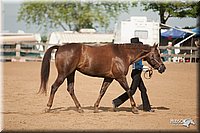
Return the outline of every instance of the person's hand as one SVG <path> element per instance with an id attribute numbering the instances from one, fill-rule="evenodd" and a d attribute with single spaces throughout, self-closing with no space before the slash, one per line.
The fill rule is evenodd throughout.
<path id="1" fill-rule="evenodd" d="M 150 67 L 148 66 L 143 66 L 143 72 L 146 72 L 150 70 Z"/>
<path id="2" fill-rule="evenodd" d="M 144 78 L 149 79 L 150 79 L 153 73 L 153 72 L 152 68 L 147 66 L 143 66 Z"/>

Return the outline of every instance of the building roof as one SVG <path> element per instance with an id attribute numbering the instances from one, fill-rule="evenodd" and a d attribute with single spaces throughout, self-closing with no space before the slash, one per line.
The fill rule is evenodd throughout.
<path id="1" fill-rule="evenodd" d="M 41 39 L 40 34 L 24 33 L 1 33 L 0 38 L 1 43 L 4 44 L 10 44 L 25 43 L 36 43 L 41 41 Z"/>
<path id="2" fill-rule="evenodd" d="M 50 35 L 49 40 L 49 44 L 54 44 L 71 43 L 95 43 L 108 42 L 112 42 L 112 41 L 114 38 L 114 34 L 109 34 L 93 33 L 82 33 L 74 32 L 70 32 L 66 31 L 68 32 L 52 32 Z"/>

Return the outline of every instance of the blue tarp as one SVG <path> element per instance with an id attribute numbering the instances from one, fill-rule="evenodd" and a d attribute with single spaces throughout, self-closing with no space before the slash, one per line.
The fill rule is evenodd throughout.
<path id="1" fill-rule="evenodd" d="M 186 32 L 172 28 L 171 28 L 167 31 L 160 34 L 162 35 L 160 36 L 165 37 L 178 38 L 184 38 L 186 36 L 187 32 Z"/>
<path id="2" fill-rule="evenodd" d="M 196 36 L 200 36 L 200 27 L 197 27 L 191 30 L 196 33 Z"/>

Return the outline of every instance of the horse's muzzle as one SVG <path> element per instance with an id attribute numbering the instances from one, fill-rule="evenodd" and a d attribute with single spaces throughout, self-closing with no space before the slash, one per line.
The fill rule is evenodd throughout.
<path id="1" fill-rule="evenodd" d="M 163 64 L 161 64 L 158 69 L 159 74 L 160 73 L 163 73 L 166 69 L 165 65 Z"/>

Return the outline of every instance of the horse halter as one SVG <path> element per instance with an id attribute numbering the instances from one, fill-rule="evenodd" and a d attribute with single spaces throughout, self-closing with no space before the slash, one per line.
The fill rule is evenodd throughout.
<path id="1" fill-rule="evenodd" d="M 148 70 L 144 72 L 144 78 L 149 79 L 151 78 L 153 74 L 153 70 L 156 70 L 157 69 L 159 72 L 164 64 L 159 62 L 158 60 L 153 57 L 153 54 L 152 57 L 149 57 L 150 60 L 152 61 L 152 60 L 158 64 L 159 65 L 158 68 L 153 68 L 155 67 L 155 64 L 151 64 L 154 66 L 150 66 L 150 70 L 149 68 Z M 149 54 L 153 53 L 154 52 L 150 52 Z"/>
<path id="2" fill-rule="evenodd" d="M 153 55 L 150 57 L 149 57 L 151 61 L 153 60 L 155 62 L 160 66 L 158 68 L 154 68 L 155 64 L 151 64 L 153 65 L 153 69 L 159 69 L 157 70 L 161 69 L 161 68 L 164 64 L 159 62 L 158 60 L 153 57 Z M 151 52 L 149 54 L 153 53 L 155 52 Z"/>
<path id="3" fill-rule="evenodd" d="M 162 63 L 160 63 L 157 59 L 154 58 L 150 60 L 154 60 L 159 66 L 158 69 L 159 71 L 160 67 L 164 64 Z"/>

